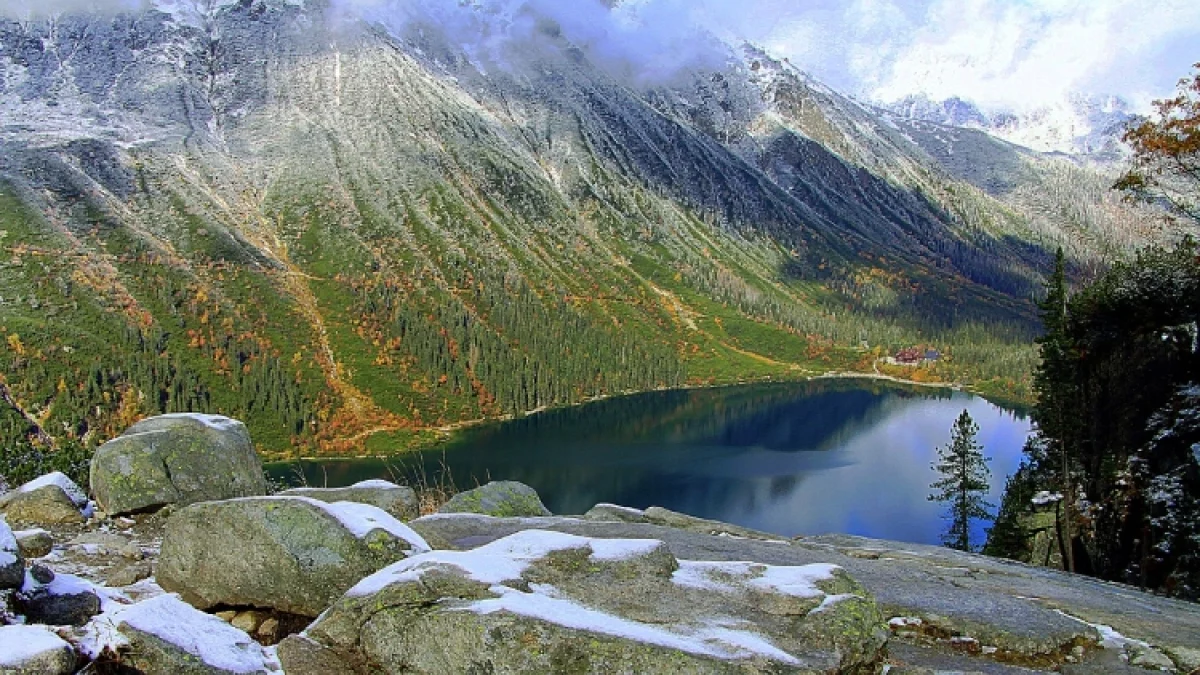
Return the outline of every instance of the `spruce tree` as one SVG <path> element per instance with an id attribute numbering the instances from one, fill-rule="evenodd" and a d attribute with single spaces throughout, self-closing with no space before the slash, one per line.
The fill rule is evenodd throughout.
<path id="1" fill-rule="evenodd" d="M 973 520 L 990 518 L 992 505 L 986 502 L 984 498 L 989 489 L 990 470 L 981 448 L 976 439 L 978 427 L 965 409 L 953 424 L 950 444 L 938 449 L 938 461 L 931 466 L 942 476 L 930 485 L 934 493 L 927 499 L 950 504 L 947 519 L 951 522 L 948 529 L 943 535 L 943 544 L 950 548 L 965 551 L 973 550 L 970 543 L 970 525 Z"/>

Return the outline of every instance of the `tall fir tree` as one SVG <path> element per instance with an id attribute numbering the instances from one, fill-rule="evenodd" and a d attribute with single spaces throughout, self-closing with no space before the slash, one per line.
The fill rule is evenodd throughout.
<path id="1" fill-rule="evenodd" d="M 990 469 L 976 438 L 978 427 L 965 409 L 953 424 L 950 444 L 938 449 L 938 461 L 931 466 L 942 476 L 930 485 L 934 492 L 927 499 L 949 504 L 948 518 L 951 523 L 943 537 L 943 544 L 951 549 L 971 551 L 970 527 L 973 520 L 990 518 L 992 505 L 985 501 L 989 486 Z"/>

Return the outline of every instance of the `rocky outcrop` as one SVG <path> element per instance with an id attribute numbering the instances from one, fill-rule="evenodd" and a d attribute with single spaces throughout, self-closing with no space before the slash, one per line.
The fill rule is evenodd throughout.
<path id="1" fill-rule="evenodd" d="M 279 652 L 288 673 L 352 672 L 365 663 L 387 672 L 560 672 L 593 673 L 869 672 L 882 661 L 887 634 L 880 612 L 868 593 L 838 568 L 824 564 L 795 567 L 677 560 L 661 540 L 594 539 L 530 529 L 467 552 L 432 552 L 401 561 L 361 581 L 306 631 L 306 637 L 286 639 Z"/>
<path id="2" fill-rule="evenodd" d="M 76 657 L 71 645 L 46 628 L 37 626 L 14 625 L 0 627 L 0 673 L 7 675 L 66 675 L 75 671 Z"/>
<path id="3" fill-rule="evenodd" d="M 218 605 L 255 607 L 314 617 L 362 578 L 410 554 L 430 549 L 421 537 L 380 508 L 348 501 L 331 504 L 303 497 L 261 497 L 195 504 L 172 514 L 166 524 L 157 573 L 158 582 L 167 590 L 178 592 L 188 603 L 204 610 Z"/>
<path id="4" fill-rule="evenodd" d="M 10 523 L 29 525 L 78 524 L 85 521 L 82 510 L 87 508 L 88 501 L 85 493 L 68 477 L 60 472 L 54 472 L 35 479 L 0 497 L 0 510 Z"/>
<path id="5" fill-rule="evenodd" d="M 380 508 L 403 522 L 418 517 L 418 505 L 415 491 L 410 487 L 397 485 L 383 480 L 366 480 L 344 488 L 296 488 L 283 491 L 279 495 L 306 497 L 329 503 L 344 501 L 367 504 Z"/>
<path id="6" fill-rule="evenodd" d="M 124 639 L 118 650 L 122 664 L 135 668 L 140 672 L 179 675 L 244 675 L 272 673 L 279 671 L 273 659 L 244 632 L 215 617 L 199 611 L 172 595 L 162 595 L 130 606 L 115 613 L 107 622 L 114 625 Z"/>
<path id="7" fill-rule="evenodd" d="M 1105 672 L 1104 663 L 1089 662 L 1093 655 L 1117 653 L 1127 658 L 1142 658 L 1139 643 L 1149 644 L 1160 654 L 1187 654 L 1200 647 L 1200 606 L 1150 595 L 1133 589 L 1047 569 L 942 548 L 840 535 L 769 541 L 723 536 L 639 522 L 602 521 L 572 518 L 500 518 L 434 515 L 411 522 L 412 528 L 460 548 L 473 548 L 528 529 L 550 530 L 592 538 L 633 538 L 662 540 L 679 560 L 744 561 L 787 566 L 826 563 L 838 565 L 874 596 L 903 644 L 929 645 L 932 650 L 920 652 L 913 658 L 936 663 L 935 654 L 950 648 L 1040 667 L 1076 666 L 1074 673 Z M 1126 636 L 1097 651 L 1103 635 Z M 1087 648 L 1082 660 L 1072 655 L 1073 648 L 1083 645 Z M 949 668 L 953 670 L 985 670 L 978 666 Z M 1174 670 L 1188 673 L 1179 659 Z"/>
<path id="8" fill-rule="evenodd" d="M 146 419 L 132 426 L 122 435 L 98 448 L 91 462 L 90 485 L 96 500 L 109 515 L 116 515 L 154 509 L 170 504 L 185 505 L 203 501 L 265 495 L 267 488 L 260 461 L 252 446 L 248 432 L 241 422 L 225 417 L 195 414 L 175 414 Z"/>
<path id="9" fill-rule="evenodd" d="M 439 509 L 438 513 L 472 513 L 500 517 L 527 517 L 550 516 L 551 512 L 545 507 L 536 491 L 527 485 L 513 481 L 495 481 L 474 489 L 458 493 Z"/>
<path id="10" fill-rule="evenodd" d="M 0 517 L 0 591 L 13 588 L 18 588 L 24 582 L 24 560 L 16 538 L 4 519 Z"/>

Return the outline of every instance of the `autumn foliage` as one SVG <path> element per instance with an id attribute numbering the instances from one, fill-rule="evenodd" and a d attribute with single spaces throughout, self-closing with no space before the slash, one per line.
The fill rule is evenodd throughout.
<path id="1" fill-rule="evenodd" d="M 1193 77 L 1180 80 L 1176 97 L 1155 101 L 1156 115 L 1128 128 L 1123 137 L 1133 150 L 1133 165 L 1113 187 L 1125 191 L 1132 200 L 1165 204 L 1174 215 L 1200 224 L 1200 90 L 1200 63 L 1196 63 Z"/>

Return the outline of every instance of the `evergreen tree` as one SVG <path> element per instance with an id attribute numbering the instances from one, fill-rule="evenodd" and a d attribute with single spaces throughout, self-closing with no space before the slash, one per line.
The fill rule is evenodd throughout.
<path id="1" fill-rule="evenodd" d="M 948 547 L 964 551 L 972 550 L 970 542 L 970 525 L 973 520 L 990 518 L 991 505 L 983 499 L 989 488 L 988 480 L 990 473 L 987 463 L 990 459 L 983 456 L 981 447 L 975 439 L 979 429 L 965 409 L 953 424 L 950 444 L 938 449 L 938 461 L 932 466 L 942 477 L 930 485 L 935 492 L 927 499 L 949 504 L 948 518 L 951 524 L 943 537 L 943 544 Z"/>

